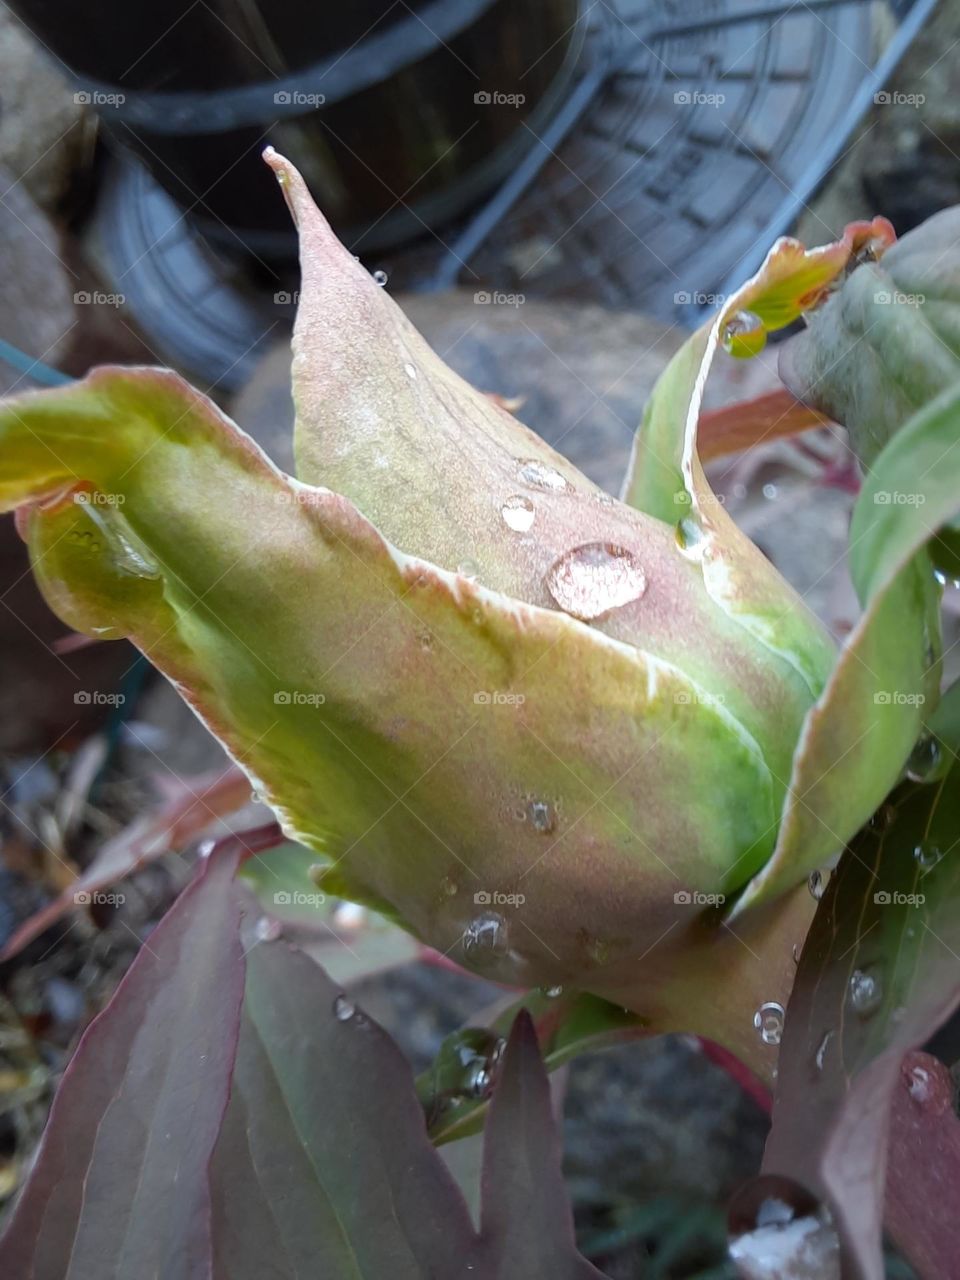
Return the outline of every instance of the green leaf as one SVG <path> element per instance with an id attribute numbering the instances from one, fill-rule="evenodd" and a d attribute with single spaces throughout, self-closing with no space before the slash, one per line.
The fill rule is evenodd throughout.
<path id="1" fill-rule="evenodd" d="M 849 429 L 852 447 L 865 466 L 870 466 L 890 438 L 916 412 L 960 378 L 960 274 L 957 269 L 957 243 L 960 232 L 960 209 L 952 208 L 940 212 L 903 237 L 876 262 L 867 262 L 852 273 L 834 297 L 809 317 L 807 330 L 790 340 L 780 352 L 780 374 L 795 395 L 817 406 Z"/>
<path id="2" fill-rule="evenodd" d="M 587 994 L 549 996 L 533 991 L 521 999 L 497 1008 L 482 1026 L 475 1026 L 452 1033 L 441 1047 L 433 1064 L 417 1078 L 417 1090 L 433 1140 L 439 1144 L 464 1138 L 481 1130 L 489 1103 L 489 1090 L 478 1089 L 478 1072 L 484 1071 L 491 1087 L 494 1082 L 505 1038 L 521 1010 L 532 1018 L 547 1072 L 555 1070 L 578 1055 L 650 1034 L 643 1019 L 619 1006 Z"/>
<path id="3" fill-rule="evenodd" d="M 176 684 L 273 806 L 287 834 L 331 863 L 331 891 L 364 902 L 477 970 L 519 986 L 566 984 L 635 1006 L 658 1029 L 696 1030 L 741 1051 L 752 1012 L 743 1005 L 757 984 L 742 969 L 777 943 L 769 918 L 748 927 L 743 945 L 690 905 L 692 893 L 730 895 L 772 851 L 783 774 L 811 691 L 792 669 L 765 663 L 746 631 L 710 604 L 697 566 L 678 551 L 672 530 L 653 522 L 642 552 L 650 583 L 640 602 L 644 645 L 624 643 L 563 612 L 530 606 L 399 552 L 344 498 L 285 478 L 209 401 L 163 371 L 104 369 L 65 389 L 23 397 L 0 407 L 0 504 L 26 505 L 20 516 L 35 574 L 51 606 L 75 629 L 103 637 L 126 635 Z M 736 998 L 711 994 L 703 973 L 736 975 Z"/>
<path id="4" fill-rule="evenodd" d="M 825 691 L 808 718 L 794 766 L 790 793 L 774 856 L 746 890 L 737 910 L 778 892 L 797 877 L 826 864 L 878 806 L 897 779 L 924 722 L 934 711 L 939 683 L 937 604 L 939 599 L 925 547 L 935 530 L 960 509 L 960 387 L 949 390 L 922 410 L 889 442 L 869 473 L 855 509 L 851 529 L 850 570 L 865 612 L 848 639 Z"/>

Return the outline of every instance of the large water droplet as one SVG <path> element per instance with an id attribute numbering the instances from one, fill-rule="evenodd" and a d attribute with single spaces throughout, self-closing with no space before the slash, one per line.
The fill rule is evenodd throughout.
<path id="1" fill-rule="evenodd" d="M 631 551 L 615 545 L 597 542 L 580 546 L 562 556 L 552 567 L 547 575 L 546 584 L 551 595 L 562 610 L 582 620 L 592 620 L 640 598 L 646 589 L 646 579 L 639 560 Z"/>
<path id="2" fill-rule="evenodd" d="M 779 1045 L 781 1041 L 785 1016 L 785 1012 L 782 1005 L 774 1001 L 768 1001 L 761 1005 L 754 1016 L 754 1026 L 759 1031 L 762 1042 L 768 1045 Z"/>
<path id="3" fill-rule="evenodd" d="M 512 495 L 506 499 L 501 509 L 501 516 L 509 528 L 517 532 L 526 532 L 531 528 L 534 522 L 535 514 L 534 504 L 530 499 L 520 495 Z"/>
<path id="4" fill-rule="evenodd" d="M 389 277 L 386 271 L 382 269 L 377 269 L 371 274 L 374 281 L 378 286 L 382 287 L 386 286 Z"/>
<path id="5" fill-rule="evenodd" d="M 561 491 L 568 487 L 567 482 L 561 473 L 551 466 L 536 460 L 532 460 L 521 463 L 519 470 L 519 478 L 525 483 L 537 488 L 546 490 Z"/>
<path id="6" fill-rule="evenodd" d="M 855 969 L 850 978 L 848 992 L 851 1005 L 861 1017 L 868 1017 L 881 1005 L 883 997 L 882 985 L 878 973 L 865 969 Z"/>
<path id="7" fill-rule="evenodd" d="M 459 563 L 457 567 L 457 573 L 471 581 L 478 577 L 479 573 L 479 566 L 476 560 L 470 558 L 466 558 Z"/>
<path id="8" fill-rule="evenodd" d="M 766 330 L 760 317 L 749 311 L 743 310 L 735 313 L 724 325 L 721 336 L 722 345 L 729 354 L 741 357 L 750 357 L 762 350 L 766 343 Z"/>
<path id="9" fill-rule="evenodd" d="M 548 834 L 555 829 L 557 822 L 557 815 L 554 806 L 547 801 L 532 799 L 526 804 L 526 814 L 535 830 L 543 834 Z"/>
<path id="10" fill-rule="evenodd" d="M 698 521 L 692 517 L 686 516 L 677 523 L 675 534 L 678 547 L 690 558 L 699 558 L 703 551 L 705 540 L 705 533 Z"/>
<path id="11" fill-rule="evenodd" d="M 549 999 L 555 999 L 559 997 L 563 994 L 563 986 L 560 984 L 549 986 L 541 987 L 541 991 L 544 996 Z"/>
<path id="12" fill-rule="evenodd" d="M 462 941 L 464 956 L 476 959 L 483 955 L 504 955 L 508 948 L 508 929 L 506 920 L 497 912 L 487 911 L 481 913 L 472 919 L 463 934 Z"/>
<path id="13" fill-rule="evenodd" d="M 929 1071 L 919 1066 L 914 1066 L 906 1072 L 906 1081 L 911 1098 L 918 1103 L 923 1104 L 930 1100 L 934 1092 Z"/>
<path id="14" fill-rule="evenodd" d="M 404 371 L 411 380 L 416 380 L 418 375 L 416 367 L 410 362 L 404 364 Z"/>
<path id="15" fill-rule="evenodd" d="M 814 870 L 808 878 L 808 889 L 814 899 L 819 901 L 822 897 L 825 889 L 826 881 L 825 875 L 820 870 Z"/>
<path id="16" fill-rule="evenodd" d="M 345 996 L 341 994 L 335 999 L 333 1007 L 334 1015 L 339 1022 L 346 1022 L 353 1018 L 356 1013 L 356 1006 Z"/>
<path id="17" fill-rule="evenodd" d="M 486 1098 L 492 1090 L 506 1045 L 504 1039 L 488 1029 L 468 1027 L 454 1033 L 445 1039 L 438 1053 L 432 1069 L 432 1088 L 437 1099 Z"/>
<path id="18" fill-rule="evenodd" d="M 908 779 L 920 783 L 930 783 L 942 777 L 950 758 L 943 752 L 940 742 L 932 735 L 925 735 L 918 740 L 906 763 L 906 775 Z"/>

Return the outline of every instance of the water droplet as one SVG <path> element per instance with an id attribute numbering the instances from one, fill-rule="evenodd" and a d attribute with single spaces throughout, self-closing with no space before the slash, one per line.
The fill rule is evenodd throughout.
<path id="1" fill-rule="evenodd" d="M 546 584 L 551 595 L 562 610 L 582 620 L 592 620 L 640 598 L 646 589 L 646 578 L 638 559 L 631 551 L 618 546 L 599 542 L 585 544 L 565 554 L 552 567 L 547 576 Z"/>
<path id="2" fill-rule="evenodd" d="M 347 999 L 347 997 L 341 994 L 335 999 L 333 1007 L 334 1015 L 339 1022 L 346 1022 L 353 1018 L 356 1012 L 356 1006 Z"/>
<path id="3" fill-rule="evenodd" d="M 452 897 L 456 895 L 458 891 L 458 885 L 455 879 L 450 876 L 445 876 L 441 882 L 441 888 L 445 897 Z"/>
<path id="4" fill-rule="evenodd" d="M 208 859 L 211 855 L 216 847 L 217 841 L 214 839 L 206 839 L 199 844 L 197 848 L 197 856 L 201 859 Z"/>
<path id="5" fill-rule="evenodd" d="M 433 636 L 428 632 L 421 632 L 418 638 L 421 650 L 428 652 L 432 651 L 433 647 Z"/>
<path id="6" fill-rule="evenodd" d="M 505 954 L 508 948 L 508 928 L 505 919 L 498 912 L 489 911 L 481 913 L 470 921 L 462 937 L 464 956 L 478 958 L 481 954 L 500 955 Z"/>
<path id="7" fill-rule="evenodd" d="M 883 996 L 882 987 L 878 975 L 867 970 L 855 969 L 849 981 L 849 996 L 850 1002 L 855 1011 L 862 1017 L 869 1017 L 882 1003 Z"/>
<path id="8" fill-rule="evenodd" d="M 783 1006 L 777 1002 L 769 1001 L 761 1005 L 754 1016 L 754 1026 L 759 1031 L 762 1042 L 767 1045 L 779 1045 L 781 1041 L 785 1016 L 785 1012 Z"/>
<path id="9" fill-rule="evenodd" d="M 560 997 L 563 993 L 563 986 L 559 984 L 551 986 L 543 987 L 542 986 L 541 991 L 544 996 L 549 999 L 554 999 Z"/>
<path id="10" fill-rule="evenodd" d="M 942 848 L 934 842 L 929 840 L 924 840 L 917 844 L 914 850 L 914 859 L 920 867 L 923 873 L 930 871 L 940 862 L 944 855 Z"/>
<path id="11" fill-rule="evenodd" d="M 282 924 L 279 920 L 266 916 L 261 916 L 258 920 L 254 930 L 257 940 L 261 942 L 272 942 L 280 938 L 282 934 Z"/>
<path id="12" fill-rule="evenodd" d="M 386 271 L 381 269 L 377 269 L 371 274 L 374 281 L 378 286 L 382 287 L 386 286 L 389 277 Z"/>
<path id="13" fill-rule="evenodd" d="M 546 490 L 561 491 L 568 487 L 567 481 L 559 471 L 548 465 L 536 460 L 522 462 L 519 469 L 519 478 L 525 483 L 534 487 Z"/>
<path id="14" fill-rule="evenodd" d="M 408 377 L 413 380 L 416 380 L 418 375 L 416 367 L 411 363 L 408 362 L 404 364 L 404 370 Z"/>
<path id="15" fill-rule="evenodd" d="M 743 310 L 735 313 L 724 325 L 721 337 L 722 344 L 727 353 L 740 357 L 750 357 L 762 350 L 766 343 L 766 330 L 760 317 L 749 311 Z"/>
<path id="16" fill-rule="evenodd" d="M 432 1071 L 434 1093 L 441 1098 L 451 1099 L 488 1097 L 493 1087 L 507 1042 L 489 1029 L 467 1027 L 445 1038 L 437 1055 Z"/>
<path id="17" fill-rule="evenodd" d="M 808 879 L 808 888 L 811 895 L 814 899 L 819 901 L 822 897 L 825 889 L 826 882 L 826 878 L 821 871 L 815 870 L 810 875 Z"/>
<path id="18" fill-rule="evenodd" d="M 825 1033 L 816 1052 L 815 1059 L 815 1064 L 818 1071 L 822 1071 L 824 1066 L 825 1056 L 830 1042 L 835 1035 L 835 1031 L 831 1029 Z"/>
<path id="19" fill-rule="evenodd" d="M 882 831 L 887 829 L 892 823 L 896 815 L 896 809 L 894 805 L 890 804 L 883 804 L 871 817 L 868 824 L 869 829 L 873 831 Z"/>
<path id="20" fill-rule="evenodd" d="M 795 942 L 792 947 L 792 956 L 794 963 L 799 964 L 801 958 L 802 952 L 801 944 Z"/>
<path id="21" fill-rule="evenodd" d="M 532 527 L 535 516 L 534 504 L 531 500 L 521 495 L 513 495 L 506 499 L 501 509 L 501 515 L 508 527 L 517 532 L 526 532 Z"/>
<path id="22" fill-rule="evenodd" d="M 479 574 L 479 566 L 475 559 L 467 558 L 460 562 L 457 567 L 457 573 L 469 580 L 475 580 Z"/>
<path id="23" fill-rule="evenodd" d="M 931 1098 L 933 1091 L 929 1072 L 922 1067 L 914 1066 L 907 1073 L 907 1085 L 911 1098 L 920 1103 L 925 1103 Z"/>
<path id="24" fill-rule="evenodd" d="M 357 930 L 366 924 L 368 914 L 366 909 L 358 903 L 344 902 L 338 905 L 334 911 L 332 921 L 335 927 L 347 930 Z"/>
<path id="25" fill-rule="evenodd" d="M 676 525 L 675 534 L 677 544 L 681 551 L 690 556 L 699 556 L 702 551 L 705 540 L 705 534 L 699 522 L 692 517 L 687 516 L 682 518 Z"/>
<path id="26" fill-rule="evenodd" d="M 769 501 L 775 500 L 778 496 L 779 492 L 778 486 L 773 483 L 765 483 L 762 488 L 762 493 L 764 498 Z"/>
<path id="27" fill-rule="evenodd" d="M 544 834 L 550 833 L 555 829 L 557 822 L 557 815 L 554 807 L 550 802 L 539 800 L 529 800 L 526 806 L 526 814 L 535 830 Z"/>
<path id="28" fill-rule="evenodd" d="M 905 770 L 907 778 L 918 783 L 929 783 L 940 779 L 949 763 L 949 757 L 943 752 L 940 742 L 932 735 L 923 735 L 915 745 L 908 759 Z"/>

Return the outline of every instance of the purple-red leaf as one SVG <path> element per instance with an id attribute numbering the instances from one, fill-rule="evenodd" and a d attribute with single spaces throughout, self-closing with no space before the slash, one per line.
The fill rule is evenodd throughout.
<path id="1" fill-rule="evenodd" d="M 257 944 L 248 954 L 246 1003 L 232 1097 L 213 1164 L 216 1280 L 330 1280 L 389 1277 L 394 1280 L 459 1277 L 475 1238 L 467 1207 L 426 1133 L 409 1066 L 390 1037 L 353 1005 L 317 964 L 281 940 Z"/>
<path id="2" fill-rule="evenodd" d="M 960 1280 L 960 1252 L 957 1237 L 957 1204 L 960 1193 L 960 1121 L 954 1109 L 955 1084 L 946 1066 L 926 1053 L 912 1052 L 904 1059 L 893 1098 L 890 1126 L 884 1221 L 889 1234 L 920 1276 L 934 1276 L 941 1280 Z"/>
<path id="3" fill-rule="evenodd" d="M 22 1280 L 139 1280 L 149 1276 L 181 1280 L 209 1280 L 211 1273 L 210 1203 L 208 1168 L 227 1102 L 238 1033 L 244 971 L 239 932 L 240 902 L 231 882 L 241 848 L 237 845 L 209 862 L 146 942 L 108 1007 L 90 1026 L 67 1069 L 56 1098 L 36 1164 L 0 1244 L 5 1275 Z"/>
<path id="4" fill-rule="evenodd" d="M 576 1251 L 569 1199 L 562 1179 L 560 1141 L 552 1109 L 549 1084 L 530 1013 L 522 1009 L 513 1025 L 487 1121 L 482 1177 L 481 1233 L 478 1274 L 493 1280 L 509 1280 L 519 1276 L 561 1280 L 594 1280 L 602 1275 Z"/>
<path id="5" fill-rule="evenodd" d="M 953 849 L 960 835 L 960 764 L 944 776 L 925 785 L 905 785 L 847 851 L 822 901 L 805 947 L 785 1020 L 771 1133 L 764 1159 L 764 1172 L 792 1177 L 826 1201 L 834 1215 L 850 1280 L 881 1280 L 881 1220 L 891 1101 L 905 1053 L 928 1040 L 960 1001 L 960 864 Z M 952 1214 L 950 1228 L 954 1253 L 960 1255 L 958 1219 Z M 921 1272 L 922 1280 L 944 1280 L 937 1269 Z"/>

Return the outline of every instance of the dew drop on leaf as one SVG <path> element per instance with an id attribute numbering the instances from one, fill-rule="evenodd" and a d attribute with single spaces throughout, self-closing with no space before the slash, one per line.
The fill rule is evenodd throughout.
<path id="1" fill-rule="evenodd" d="M 826 1054 L 830 1043 L 836 1033 L 831 1029 L 825 1033 L 820 1043 L 815 1055 L 815 1064 L 818 1071 L 822 1071 L 824 1066 Z"/>
<path id="2" fill-rule="evenodd" d="M 874 1013 L 882 1002 L 883 996 L 882 985 L 878 975 L 868 970 L 855 969 L 850 979 L 848 991 L 850 1003 L 854 1010 L 862 1017 L 867 1017 Z"/>
<path id="3" fill-rule="evenodd" d="M 557 822 L 556 810 L 550 802 L 536 799 L 527 802 L 526 809 L 526 815 L 534 829 L 543 834 L 548 834 L 555 829 Z"/>
<path id="4" fill-rule="evenodd" d="M 377 269 L 371 274 L 374 281 L 379 287 L 385 287 L 388 281 L 388 276 L 387 272 L 381 269 Z"/>
<path id="5" fill-rule="evenodd" d="M 334 1015 L 339 1022 L 346 1022 L 353 1018 L 356 1012 L 356 1007 L 347 997 L 341 994 L 335 999 L 333 1007 Z"/>
<path id="6" fill-rule="evenodd" d="M 782 1036 L 785 1014 L 783 1006 L 777 1002 L 769 1001 L 761 1005 L 754 1015 L 754 1025 L 758 1032 L 763 1043 L 769 1045 L 779 1045 Z"/>
<path id="7" fill-rule="evenodd" d="M 554 468 L 536 460 L 522 462 L 519 469 L 519 477 L 522 481 L 530 486 L 546 490 L 561 491 L 568 487 L 566 479 Z"/>
<path id="8" fill-rule="evenodd" d="M 520 495 L 512 495 L 506 499 L 501 508 L 502 518 L 509 528 L 516 532 L 526 532 L 531 528 L 534 522 L 535 514 L 534 504 L 530 499 Z"/>
<path id="9" fill-rule="evenodd" d="M 542 994 L 549 999 L 553 999 L 557 998 L 563 994 L 563 986 L 559 984 L 540 988 Z"/>
<path id="10" fill-rule="evenodd" d="M 567 553 L 555 562 L 547 575 L 546 584 L 551 595 L 562 610 L 581 620 L 592 620 L 640 598 L 646 589 L 646 578 L 640 562 L 631 551 L 615 545 L 597 542 L 582 545 Z"/>
<path id="11" fill-rule="evenodd" d="M 942 849 L 934 842 L 927 839 L 917 844 L 914 850 L 914 858 L 921 870 L 925 873 L 933 869 L 940 861 L 944 855 Z"/>
<path id="12" fill-rule="evenodd" d="M 933 735 L 926 735 L 918 740 L 907 761 L 906 768 L 906 777 L 912 781 L 922 783 L 936 781 L 942 774 L 944 763 L 944 754 L 938 741 Z"/>
<path id="13" fill-rule="evenodd" d="M 724 325 L 721 337 L 723 347 L 729 354 L 743 358 L 755 355 L 766 346 L 766 330 L 760 317 L 749 311 L 743 310 L 735 313 Z"/>
<path id="14" fill-rule="evenodd" d="M 494 911 L 486 911 L 479 914 L 471 920 L 463 934 L 462 943 L 465 956 L 474 957 L 484 953 L 495 955 L 505 954 L 508 948 L 508 928 L 504 917 Z"/>
<path id="15" fill-rule="evenodd" d="M 282 924 L 279 920 L 266 916 L 261 916 L 257 922 L 254 931 L 257 940 L 261 942 L 270 942 L 278 940 L 282 934 Z"/>
<path id="16" fill-rule="evenodd" d="M 810 874 L 808 881 L 808 888 L 811 895 L 814 899 L 819 901 L 822 897 L 825 889 L 826 878 L 821 871 L 816 870 Z"/>

